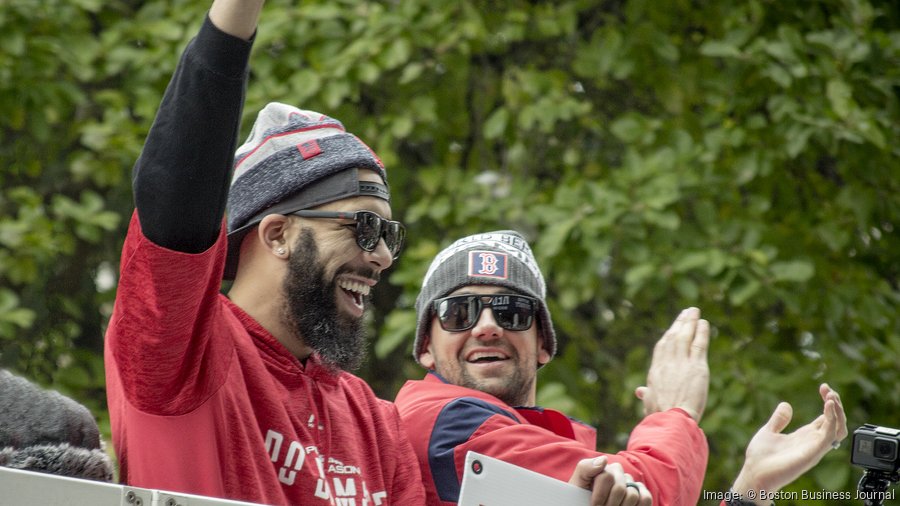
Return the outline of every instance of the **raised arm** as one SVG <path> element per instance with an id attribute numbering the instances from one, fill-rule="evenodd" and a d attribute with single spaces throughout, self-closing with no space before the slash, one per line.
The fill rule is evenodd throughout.
<path id="1" fill-rule="evenodd" d="M 193 253 L 204 251 L 214 243 L 220 232 L 226 204 L 243 103 L 251 39 L 264 0 L 215 0 L 209 12 L 209 18 L 185 51 L 169 84 L 134 171 L 133 191 L 139 219 L 145 236 L 156 244 L 172 250 Z"/>
<path id="2" fill-rule="evenodd" d="M 207 255 L 181 255 L 206 252 L 221 236 L 244 96 L 251 43 L 233 34 L 252 36 L 262 0 L 216 0 L 195 37 L 185 48 L 163 98 L 134 170 L 133 188 L 136 210 L 123 249 L 117 298 L 106 341 L 108 383 L 119 384 L 129 402 L 149 412 L 164 405 L 169 409 L 190 410 L 220 384 L 229 362 L 208 358 L 221 356 L 234 346 L 229 340 L 210 330 L 217 317 L 208 313 L 219 293 L 221 274 L 216 261 L 224 254 L 224 247 Z M 208 360 L 184 360 L 189 352 Z"/>

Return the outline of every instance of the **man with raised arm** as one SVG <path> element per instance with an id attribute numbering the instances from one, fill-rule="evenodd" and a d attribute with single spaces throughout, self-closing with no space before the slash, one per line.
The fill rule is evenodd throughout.
<path id="1" fill-rule="evenodd" d="M 385 167 L 371 150 L 334 118 L 278 103 L 269 104 L 260 112 L 246 143 L 236 150 L 250 50 L 263 0 L 215 0 L 203 25 L 182 56 L 135 167 L 133 186 L 136 207 L 123 248 L 117 297 L 106 340 L 107 387 L 114 442 L 123 481 L 130 485 L 269 504 L 415 505 L 425 500 L 416 461 L 393 404 L 378 399 L 362 380 L 346 372 L 356 367 L 365 353 L 362 320 L 369 292 L 397 257 L 405 237 L 402 225 L 392 220 Z M 235 279 L 227 296 L 219 292 L 222 279 Z"/>

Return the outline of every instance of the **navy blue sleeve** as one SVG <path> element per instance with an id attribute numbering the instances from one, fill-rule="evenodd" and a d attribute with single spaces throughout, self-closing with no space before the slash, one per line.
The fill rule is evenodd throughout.
<path id="1" fill-rule="evenodd" d="M 484 400 L 468 397 L 456 399 L 444 406 L 436 420 L 429 443 L 428 452 L 429 464 L 438 494 L 442 501 L 458 502 L 461 485 L 457 475 L 454 457 L 454 451 L 457 446 L 466 442 L 485 421 L 496 415 L 507 416 L 517 423 L 517 418 L 512 414 Z"/>
<path id="2" fill-rule="evenodd" d="M 218 237 L 224 215 L 246 86 L 249 56 L 252 43 L 224 33 L 215 27 L 207 17 L 198 33 L 185 50 L 167 89 L 133 173 L 133 188 L 135 203 L 144 235 L 157 245 L 180 252 L 197 253 L 208 249 Z"/>

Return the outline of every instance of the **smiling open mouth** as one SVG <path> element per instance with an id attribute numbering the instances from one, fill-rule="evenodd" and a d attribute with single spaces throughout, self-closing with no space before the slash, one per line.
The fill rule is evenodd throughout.
<path id="1" fill-rule="evenodd" d="M 488 363 L 500 361 L 510 358 L 506 355 L 501 353 L 475 353 L 470 356 L 466 358 L 469 363 Z"/>
<path id="2" fill-rule="evenodd" d="M 338 281 L 338 286 L 351 297 L 357 306 L 362 307 L 363 305 L 363 298 L 370 293 L 371 287 L 363 283 L 346 279 L 342 279 Z"/>

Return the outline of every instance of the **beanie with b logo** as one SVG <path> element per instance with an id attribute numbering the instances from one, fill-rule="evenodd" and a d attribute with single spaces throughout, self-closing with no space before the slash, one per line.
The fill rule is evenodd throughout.
<path id="1" fill-rule="evenodd" d="M 490 285 L 506 287 L 515 292 L 538 299 L 537 315 L 542 346 L 552 357 L 556 351 L 556 338 L 546 301 L 546 286 L 541 272 L 527 242 L 522 235 L 515 231 L 505 230 L 471 235 L 458 240 L 443 250 L 435 257 L 424 278 L 422 288 L 416 300 L 417 326 L 413 355 L 417 362 L 426 345 L 426 339 L 434 313 L 433 304 L 435 300 L 446 296 L 462 287 L 472 285 Z"/>

